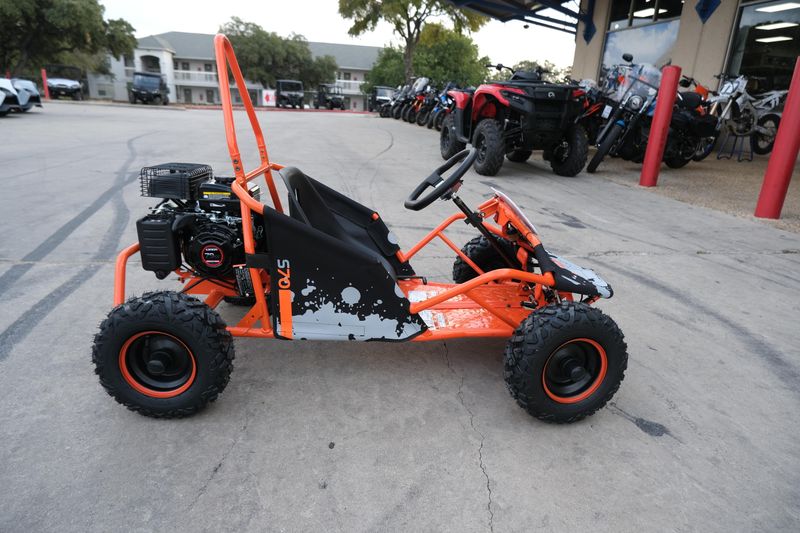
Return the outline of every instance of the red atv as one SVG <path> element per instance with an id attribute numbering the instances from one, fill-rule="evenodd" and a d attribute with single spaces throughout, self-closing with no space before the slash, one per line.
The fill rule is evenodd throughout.
<path id="1" fill-rule="evenodd" d="M 525 162 L 534 150 L 544 150 L 544 159 L 549 161 L 554 172 L 559 175 L 573 177 L 585 167 L 588 151 L 587 131 L 576 121 L 584 111 L 585 92 L 577 85 L 548 83 L 542 80 L 543 71 L 517 71 L 499 64 L 489 66 L 498 70 L 507 69 L 513 73 L 510 81 L 497 81 L 481 85 L 474 91 L 451 91 L 447 93 L 454 99 L 455 109 L 444 120 L 440 136 L 440 148 L 442 157 L 447 160 L 464 148 L 468 142 L 478 149 L 478 158 L 473 168 L 480 174 L 492 176 L 498 173 L 503 164 L 503 156 L 514 162 Z"/>

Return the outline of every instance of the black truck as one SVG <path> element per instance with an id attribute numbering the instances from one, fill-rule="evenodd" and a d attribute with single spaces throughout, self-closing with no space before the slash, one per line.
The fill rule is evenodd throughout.
<path id="1" fill-rule="evenodd" d="M 292 80 L 276 80 L 276 88 L 275 95 L 277 107 L 282 107 L 303 108 L 304 96 L 304 89 L 302 81 Z"/>
<path id="2" fill-rule="evenodd" d="M 133 76 L 133 80 L 128 89 L 128 97 L 131 104 L 141 102 L 145 104 L 166 105 L 169 103 L 169 89 L 162 75 L 153 73 L 139 72 L 135 72 Z"/>
<path id="3" fill-rule="evenodd" d="M 342 89 L 334 84 L 319 84 L 313 103 L 315 109 L 323 108 L 330 109 L 339 109 L 344 110 L 344 99 Z"/>

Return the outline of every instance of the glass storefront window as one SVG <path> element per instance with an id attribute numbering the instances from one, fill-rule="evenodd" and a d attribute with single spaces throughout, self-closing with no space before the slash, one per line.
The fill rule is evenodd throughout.
<path id="1" fill-rule="evenodd" d="M 747 5 L 741 8 L 738 25 L 733 42 L 728 69 L 729 74 L 745 75 L 754 79 L 755 93 L 776 89 L 787 89 L 789 85 L 797 57 L 800 55 L 800 2 L 778 0 Z"/>
<path id="2" fill-rule="evenodd" d="M 630 0 L 613 0 L 611 4 L 609 30 L 617 30 L 627 28 L 629 24 L 628 23 L 630 8 Z"/>
<path id="3" fill-rule="evenodd" d="M 631 28 L 623 31 L 608 32 L 606 40 L 602 64 L 602 68 L 605 69 L 622 62 L 622 54 L 631 53 L 634 57 L 633 62 L 638 63 L 649 63 L 661 67 L 671 58 L 672 50 L 677 39 L 680 21 L 678 19 Z"/>
<path id="4" fill-rule="evenodd" d="M 608 30 L 612 31 L 624 29 L 633 26 L 639 26 L 662 20 L 680 17 L 684 3 L 683 0 L 612 0 L 611 5 Z"/>
<path id="5" fill-rule="evenodd" d="M 611 5 L 608 31 L 606 35 L 602 65 L 601 80 L 605 71 L 615 64 L 621 63 L 623 53 L 632 53 L 635 63 L 649 63 L 660 67 L 670 59 L 677 38 L 681 14 L 684 2 L 680 0 L 612 0 Z"/>

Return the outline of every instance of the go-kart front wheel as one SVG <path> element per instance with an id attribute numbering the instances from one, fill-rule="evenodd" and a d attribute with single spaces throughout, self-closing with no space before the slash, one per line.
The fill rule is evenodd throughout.
<path id="1" fill-rule="evenodd" d="M 503 258 L 485 236 L 480 235 L 467 242 L 462 249 L 462 252 L 480 268 L 485 272 L 509 267 Z M 460 284 L 477 277 L 479 273 L 460 257 L 457 257 L 453 265 L 452 273 L 453 281 Z M 516 250 L 513 243 L 500 237 L 494 237 L 496 243 L 503 251 L 508 258 L 516 258 Z"/>
<path id="2" fill-rule="evenodd" d="M 622 333 L 614 321 L 598 309 L 576 302 L 564 302 L 544 307 L 532 313 L 519 326 L 507 345 L 504 358 L 505 379 L 511 394 L 529 414 L 544 421 L 560 423 L 574 422 L 592 414 L 605 405 L 619 388 L 627 365 L 627 347 Z"/>
<path id="3" fill-rule="evenodd" d="M 216 399 L 227 385 L 233 366 L 234 353 L 232 337 L 218 314 L 201 301 L 181 293 L 164 291 L 147 293 L 140 297 L 131 299 L 114 309 L 102 323 L 94 341 L 92 357 L 101 384 L 114 399 L 128 408 L 143 415 L 160 418 L 177 418 L 194 414 Z"/>

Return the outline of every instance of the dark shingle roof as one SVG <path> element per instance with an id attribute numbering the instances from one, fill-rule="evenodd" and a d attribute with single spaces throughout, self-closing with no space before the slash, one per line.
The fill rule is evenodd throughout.
<path id="1" fill-rule="evenodd" d="M 214 59 L 214 53 L 213 42 L 214 34 L 208 34 L 181 32 L 174 31 L 146 37 L 139 39 L 139 46 L 142 47 L 145 41 L 152 40 L 165 43 L 167 45 L 162 47 L 174 51 L 177 58 L 188 59 Z"/>
<path id="2" fill-rule="evenodd" d="M 381 47 L 330 43 L 309 42 L 309 49 L 314 57 L 330 55 L 335 58 L 339 68 L 348 68 L 366 70 L 371 70 L 376 60 L 381 49 Z"/>
<path id="3" fill-rule="evenodd" d="M 173 51 L 176 58 L 210 60 L 214 58 L 213 40 L 214 34 L 179 32 L 174 31 L 145 37 L 138 39 L 138 48 L 161 49 Z M 365 70 L 370 70 L 375 62 L 381 47 L 328 43 L 308 42 L 309 48 L 314 57 L 329 55 L 335 57 L 338 67 Z"/>
<path id="4" fill-rule="evenodd" d="M 161 49 L 166 50 L 175 51 L 169 42 L 161 36 L 155 35 L 151 35 L 138 39 L 138 48 L 151 49 Z"/>

